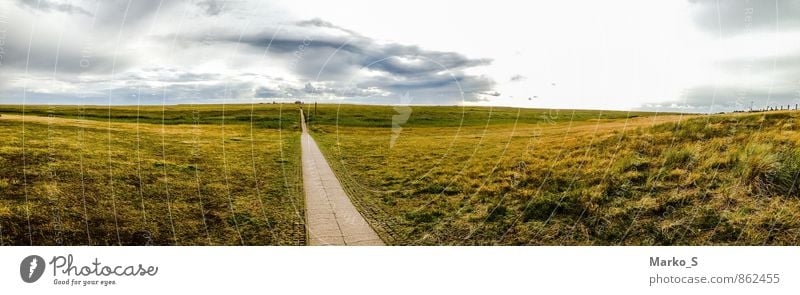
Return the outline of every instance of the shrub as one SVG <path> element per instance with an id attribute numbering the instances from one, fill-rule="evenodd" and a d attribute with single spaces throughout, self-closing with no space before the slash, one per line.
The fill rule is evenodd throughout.
<path id="1" fill-rule="evenodd" d="M 755 144 L 747 146 L 741 156 L 742 170 L 742 178 L 755 194 L 765 194 L 772 190 L 774 184 L 778 173 L 780 164 L 776 154 L 772 152 L 773 146 L 766 144 Z"/>
<path id="2" fill-rule="evenodd" d="M 750 188 L 751 193 L 764 196 L 777 195 L 787 195 L 796 196 L 800 195 L 797 190 L 798 185 L 797 181 L 800 171 L 800 152 L 794 148 L 784 151 L 778 151 L 770 144 L 754 144 L 747 146 L 741 156 L 742 181 Z"/>

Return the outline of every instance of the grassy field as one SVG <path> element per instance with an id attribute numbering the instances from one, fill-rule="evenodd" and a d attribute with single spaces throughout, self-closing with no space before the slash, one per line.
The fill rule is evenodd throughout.
<path id="1" fill-rule="evenodd" d="M 795 245 L 800 235 L 800 188 L 796 181 L 800 173 L 800 112 L 705 115 L 662 114 L 639 112 L 519 109 L 515 108 L 327 105 L 305 105 L 310 129 L 356 206 L 389 245 Z M 24 120 L 21 107 L 0 105 L 0 245 L 298 245 L 305 244 L 298 113 L 295 105 L 189 105 L 172 106 L 120 107 L 26 106 Z"/>
<path id="2" fill-rule="evenodd" d="M 393 130 L 392 117 L 407 110 L 402 107 L 379 107 L 323 105 L 307 107 L 312 132 L 358 208 L 388 243 L 409 245 L 796 245 L 800 227 L 800 191 L 795 181 L 800 173 L 799 135 L 800 113 L 790 112 L 714 115 L 689 115 L 590 111 L 455 107 L 412 107 L 409 120 Z"/>
<path id="3" fill-rule="evenodd" d="M 24 121 L 21 106 L 0 106 L 0 245 L 145 245 L 302 245 L 305 241 L 299 138 L 299 116 L 295 105 L 183 105 L 179 106 L 123 107 L 26 106 Z"/>

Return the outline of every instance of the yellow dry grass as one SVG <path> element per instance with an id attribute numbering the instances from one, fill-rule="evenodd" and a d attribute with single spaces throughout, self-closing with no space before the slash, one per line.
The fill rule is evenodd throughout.
<path id="1" fill-rule="evenodd" d="M 99 118 L 79 119 L 80 113 L 65 110 L 70 117 L 36 116 L 5 113 L 0 118 L 0 242 L 5 245 L 145 245 L 296 245 L 305 243 L 299 160 L 299 135 L 296 116 L 285 117 L 286 123 L 282 129 L 261 127 L 257 118 L 254 123 L 229 120 L 225 126 L 204 116 L 212 108 L 201 106 L 184 121 L 165 125 L 157 124 L 159 113 L 153 113 L 148 123 L 134 123 L 130 119 L 118 120 L 113 114 L 130 113 L 133 107 L 114 107 L 110 123 Z M 256 116 L 277 116 L 278 108 L 261 106 L 253 111 Z M 230 112 L 245 116 L 251 111 L 250 106 L 228 106 Z M 166 116 L 192 109 L 186 107 L 166 108 Z"/>

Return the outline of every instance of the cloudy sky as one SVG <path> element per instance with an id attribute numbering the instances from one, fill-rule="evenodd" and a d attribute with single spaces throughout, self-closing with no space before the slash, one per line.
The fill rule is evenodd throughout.
<path id="1" fill-rule="evenodd" d="M 679 110 L 694 112 L 712 112 L 800 102 L 800 1 L 700 1 L 443 1 L 431 0 L 379 1 L 359 0 L 187 1 L 129 0 L 0 0 L 0 104 L 137 104 L 240 103 L 302 100 L 306 101 L 389 104 L 409 103 L 451 105 L 497 105 L 527 107 Z"/>

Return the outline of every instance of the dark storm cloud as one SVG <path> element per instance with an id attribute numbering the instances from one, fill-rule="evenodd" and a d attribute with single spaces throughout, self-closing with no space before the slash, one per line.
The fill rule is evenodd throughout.
<path id="1" fill-rule="evenodd" d="M 269 46 L 270 53 L 287 54 L 301 53 L 303 59 L 321 57 L 322 62 L 326 61 L 329 56 L 335 54 L 333 58 L 346 61 L 342 66 L 373 69 L 400 75 L 414 75 L 451 70 L 458 70 L 466 68 L 491 64 L 491 59 L 470 59 L 458 53 L 452 52 L 428 51 L 415 46 L 396 44 L 378 44 L 374 40 L 362 37 L 345 36 L 293 37 L 278 36 L 272 40 L 273 32 L 266 32 L 242 37 L 241 42 L 258 48 Z M 309 70 L 303 72 L 317 74 L 324 64 L 312 64 Z M 238 37 L 226 39 L 229 43 L 239 41 Z M 309 45 L 300 48 L 305 43 Z"/>
<path id="2" fill-rule="evenodd" d="M 753 85 L 706 85 L 693 87 L 685 90 L 684 96 L 679 100 L 660 103 L 643 105 L 641 110 L 678 111 L 683 111 L 701 113 L 709 113 L 748 110 L 752 107 L 755 111 L 769 107 L 789 107 L 794 108 L 795 104 L 800 103 L 800 84 L 785 83 L 781 84 L 752 86 Z"/>
<path id="3" fill-rule="evenodd" d="M 45 0 L 17 0 L 17 3 L 21 6 L 28 9 L 38 10 L 44 12 L 49 12 L 54 11 L 72 14 L 80 14 L 88 16 L 92 16 L 92 13 L 85 9 L 79 6 L 72 5 L 67 3 L 63 3 Z"/>
<path id="4" fill-rule="evenodd" d="M 755 31 L 795 30 L 800 28 L 800 1 L 753 0 L 749 1 L 741 0 L 722 1 L 710 0 L 690 0 L 694 23 L 703 30 L 716 35 L 728 36 L 746 33 L 750 30 Z"/>
<path id="5" fill-rule="evenodd" d="M 796 79 L 800 79 L 800 52 L 794 54 L 790 54 L 771 57 L 764 57 L 748 59 L 746 58 L 741 58 L 721 61 L 716 64 L 717 67 L 728 72 L 733 72 L 742 74 L 769 75 L 779 82 L 782 82 Z"/>
<path id="6" fill-rule="evenodd" d="M 232 34 L 221 34 L 220 42 L 247 44 L 258 53 L 269 47 L 269 52 L 291 62 L 290 69 L 308 81 L 329 82 L 325 93 L 343 96 L 361 96 L 372 93 L 377 89 L 397 95 L 410 91 L 426 96 L 449 96 L 451 100 L 460 100 L 462 89 L 464 99 L 470 101 L 481 100 L 483 95 L 492 95 L 495 83 L 490 78 L 465 73 L 466 69 L 491 64 L 491 59 L 474 59 L 455 52 L 436 51 L 423 49 L 417 46 L 394 43 L 381 43 L 330 23 L 319 19 L 314 19 L 295 23 L 276 34 L 274 30 L 265 30 L 258 33 L 240 36 Z M 262 93 L 264 97 L 273 96 L 284 90 L 266 87 Z M 358 76 L 365 72 L 374 73 L 369 77 Z"/>
<path id="7" fill-rule="evenodd" d="M 769 107 L 792 105 L 800 101 L 800 54 L 788 54 L 772 57 L 748 58 L 740 58 L 725 60 L 716 63 L 715 67 L 727 75 L 725 79 L 719 79 L 717 85 L 710 84 L 698 85 L 684 90 L 684 96 L 674 101 L 666 102 L 656 105 L 673 107 L 664 107 L 662 110 L 670 110 L 691 109 L 695 112 L 712 112 L 742 110 L 748 110 L 752 103 L 753 109 L 761 109 Z M 654 110 L 659 109 L 656 107 L 644 108 Z"/>
<path id="8" fill-rule="evenodd" d="M 684 97 L 673 101 L 659 104 L 670 110 L 689 109 L 698 112 L 711 112 L 741 110 L 749 109 L 752 102 L 753 108 L 758 109 L 771 106 L 794 105 L 800 97 L 800 80 L 800 52 L 788 51 L 767 56 L 741 55 L 716 61 L 711 65 L 721 74 L 716 86 L 710 81 L 684 90 Z M 748 35 L 757 36 L 766 33 L 777 33 L 779 38 L 787 38 L 800 29 L 800 1 L 750 0 L 721 1 L 707 0 L 690 0 L 693 20 L 698 28 L 706 33 L 726 39 Z M 753 42 L 749 45 L 762 47 L 766 50 L 773 51 L 774 44 L 766 43 L 757 43 Z M 730 48 L 735 52 L 738 48 Z"/>
<path id="9" fill-rule="evenodd" d="M 214 30 L 207 26 L 197 25 L 185 30 L 177 37 L 181 45 L 181 56 L 167 61 L 170 65 L 152 66 L 151 59 L 164 64 L 160 50 L 170 45 L 174 37 L 172 19 L 185 14 L 192 24 L 198 24 L 211 16 L 227 21 L 237 18 L 235 9 L 229 10 L 227 1 L 197 1 L 191 2 L 143 0 L 75 1 L 42 0 L 37 6 L 35 0 L 19 0 L 8 13 L 12 24 L 4 38 L 2 72 L 5 79 L 0 79 L 0 97 L 20 102 L 24 96 L 28 103 L 96 103 L 104 104 L 161 103 L 163 96 L 170 103 L 227 100 L 234 101 L 248 101 L 252 99 L 294 99 L 328 97 L 378 100 L 401 96 L 408 91 L 415 97 L 414 103 L 449 103 L 463 100 L 475 101 L 498 95 L 494 90 L 495 82 L 487 77 L 468 73 L 470 69 L 490 64 L 492 60 L 471 58 L 456 52 L 430 50 L 411 45 L 380 42 L 320 19 L 314 19 L 290 23 L 276 34 L 274 27 L 247 34 L 241 37 L 242 48 L 236 57 L 243 63 L 261 59 L 268 45 L 271 62 L 295 74 L 282 77 L 271 77 L 261 73 L 212 73 L 195 71 L 194 64 L 184 62 L 202 53 L 226 51 L 240 39 L 233 25 Z M 207 61 L 226 60 L 212 55 Z M 191 46 L 193 42 L 201 43 L 203 47 Z"/>

